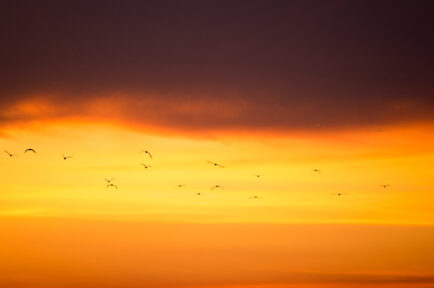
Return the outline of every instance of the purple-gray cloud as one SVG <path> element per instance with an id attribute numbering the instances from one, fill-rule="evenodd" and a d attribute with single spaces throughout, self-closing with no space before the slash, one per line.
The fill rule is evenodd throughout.
<path id="1" fill-rule="evenodd" d="M 432 121 L 434 113 L 434 56 L 434 41 L 430 28 L 434 26 L 431 1 L 381 1 L 377 3 L 362 1 L 152 1 L 2 1 L 0 5 L 1 64 L 0 69 L 0 103 L 3 107 L 0 117 L 5 122 L 18 120 L 19 116 L 8 111 L 16 103 L 30 100 L 38 95 L 56 107 L 64 107 L 49 116 L 76 115 L 101 115 L 89 108 L 96 101 L 127 107 L 128 113 L 117 112 L 125 121 L 139 125 L 143 123 L 174 129 L 228 129 L 232 128 L 263 129 L 287 129 L 376 125 L 410 121 Z M 121 95 L 114 101 L 113 94 Z M 103 117 L 110 118 L 112 111 Z"/>

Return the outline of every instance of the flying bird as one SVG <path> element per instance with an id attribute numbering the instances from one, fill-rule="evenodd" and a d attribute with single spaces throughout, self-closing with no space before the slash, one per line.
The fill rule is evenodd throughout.
<path id="1" fill-rule="evenodd" d="M 24 153 L 29 152 L 34 152 L 32 153 L 36 154 L 36 151 L 34 149 L 30 148 L 29 148 L 25 150 Z"/>
<path id="2" fill-rule="evenodd" d="M 3 151 L 9 155 L 9 157 L 12 157 L 16 155 L 17 154 L 13 154 L 11 153 L 6 150 Z"/>
<path id="3" fill-rule="evenodd" d="M 152 159 L 152 156 L 150 152 L 146 150 L 142 150 L 144 151 L 140 151 L 139 153 L 143 153 L 148 154 L 151 159 Z"/>
<path id="4" fill-rule="evenodd" d="M 330 195 L 337 196 L 341 196 L 348 195 L 348 193 L 333 193 Z"/>
<path id="5" fill-rule="evenodd" d="M 114 187 L 115 188 L 118 190 L 118 188 L 115 184 L 111 183 L 107 185 L 106 188 Z"/>
<path id="6" fill-rule="evenodd" d="M 255 176 L 257 178 L 263 177 L 265 175 L 263 174 L 253 174 L 253 176 Z"/>
<path id="7" fill-rule="evenodd" d="M 108 184 L 112 183 L 110 182 L 114 180 L 114 178 L 110 178 L 110 179 L 105 178 L 105 180 Z"/>
<path id="8" fill-rule="evenodd" d="M 379 185 L 379 187 L 386 188 L 391 186 L 388 184 L 381 184 L 383 185 Z"/>
<path id="9" fill-rule="evenodd" d="M 146 169 L 147 169 L 151 167 L 152 167 L 152 166 L 144 164 L 145 163 L 139 163 Z"/>
<path id="10" fill-rule="evenodd" d="M 208 161 L 206 162 L 216 167 L 218 167 L 225 168 L 225 167 L 215 162 Z"/>
<path id="11" fill-rule="evenodd" d="M 62 154 L 61 155 L 64 160 L 66 160 L 72 158 L 74 157 L 68 155 Z"/>
<path id="12" fill-rule="evenodd" d="M 255 196 L 248 198 L 251 199 L 262 199 L 262 197 L 256 196 L 255 194 Z"/>
<path id="13" fill-rule="evenodd" d="M 199 196 L 203 195 L 199 192 L 195 194 L 197 195 L 195 196 Z"/>
<path id="14" fill-rule="evenodd" d="M 177 187 L 179 188 L 183 188 L 187 186 L 184 184 L 178 184 Z"/>
<path id="15" fill-rule="evenodd" d="M 313 169 L 313 172 L 320 174 L 321 174 L 321 171 L 317 169 Z"/>
<path id="16" fill-rule="evenodd" d="M 220 188 L 221 189 L 225 189 L 223 187 L 219 185 L 217 185 L 213 186 L 210 190 L 219 189 Z"/>

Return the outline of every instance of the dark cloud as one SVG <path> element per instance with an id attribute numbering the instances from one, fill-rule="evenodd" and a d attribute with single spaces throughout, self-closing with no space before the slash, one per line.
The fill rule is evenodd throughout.
<path id="1" fill-rule="evenodd" d="M 284 129 L 322 127 L 339 127 L 432 120 L 434 113 L 434 70 L 433 3 L 427 1 L 203 1 L 1 1 L 0 8 L 1 63 L 0 68 L 0 102 L 5 108 L 38 95 L 55 107 L 68 103 L 54 115 L 81 115 L 85 109 L 87 115 L 93 115 L 91 103 L 106 99 L 123 107 L 130 113 L 117 112 L 124 121 L 139 124 L 144 123 L 182 129 L 271 128 Z M 0 117 L 5 121 L 17 121 L 8 112 Z M 114 102 L 113 94 L 120 95 Z"/>

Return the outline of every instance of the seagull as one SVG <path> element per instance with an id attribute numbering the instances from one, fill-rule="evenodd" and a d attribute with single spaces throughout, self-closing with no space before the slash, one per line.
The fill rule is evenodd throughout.
<path id="1" fill-rule="evenodd" d="M 251 199 L 262 199 L 262 197 L 256 196 L 255 194 L 255 196 L 248 198 Z"/>
<path id="2" fill-rule="evenodd" d="M 9 155 L 9 157 L 12 157 L 16 155 L 17 154 L 13 154 L 11 153 L 6 150 L 3 151 Z"/>
<path id="3" fill-rule="evenodd" d="M 152 167 L 152 166 L 144 164 L 145 163 L 139 163 L 146 169 L 147 169 L 151 167 Z"/>
<path id="4" fill-rule="evenodd" d="M 225 168 L 225 167 L 215 162 L 207 161 L 207 163 L 214 165 L 216 167 L 218 167 Z"/>
<path id="5" fill-rule="evenodd" d="M 152 156 L 150 152 L 146 150 L 142 150 L 144 151 L 140 151 L 139 153 L 143 153 L 148 154 L 151 159 L 152 159 Z"/>
<path id="6" fill-rule="evenodd" d="M 197 196 L 201 196 L 202 195 L 199 191 L 196 195 Z"/>
<path id="7" fill-rule="evenodd" d="M 209 190 L 219 189 L 217 188 L 225 189 L 223 187 L 219 185 L 216 185 L 214 186 Z"/>
<path id="8" fill-rule="evenodd" d="M 105 178 L 105 179 L 109 185 L 111 182 L 112 180 L 113 182 L 114 178 L 110 178 L 110 179 Z"/>
<path id="9" fill-rule="evenodd" d="M 113 187 L 117 189 L 118 191 L 118 188 L 115 184 L 111 183 L 107 185 L 106 188 Z"/>
<path id="10" fill-rule="evenodd" d="M 180 188 L 186 187 L 186 185 L 184 184 L 178 184 L 177 187 Z"/>
<path id="11" fill-rule="evenodd" d="M 381 184 L 383 185 L 379 185 L 379 187 L 386 188 L 391 186 L 388 184 Z"/>
<path id="12" fill-rule="evenodd" d="M 34 152 L 32 153 L 36 154 L 36 151 L 34 149 L 30 148 L 29 148 L 25 150 L 24 153 L 29 152 Z"/>
<path id="13" fill-rule="evenodd" d="M 321 171 L 318 169 L 313 169 L 313 172 L 320 174 L 321 174 Z"/>
<path id="14" fill-rule="evenodd" d="M 257 177 L 255 178 L 259 178 L 265 175 L 263 174 L 254 174 L 253 176 Z"/>
<path id="15" fill-rule="evenodd" d="M 348 193 L 334 193 L 330 195 L 338 196 L 341 196 L 348 195 Z"/>
<path id="16" fill-rule="evenodd" d="M 74 158 L 73 157 L 68 155 L 62 154 L 60 155 L 62 156 L 64 160 L 66 160 L 70 158 Z"/>

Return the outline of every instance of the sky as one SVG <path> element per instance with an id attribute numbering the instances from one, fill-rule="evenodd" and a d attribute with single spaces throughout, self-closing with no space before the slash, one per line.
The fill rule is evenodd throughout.
<path id="1" fill-rule="evenodd" d="M 0 175 L 0 287 L 22 288 L 155 287 L 255 288 L 372 287 L 434 288 L 434 250 L 434 168 L 434 72 L 433 3 L 427 1 L 40 1 L 0 1 Z M 212 166 L 208 161 L 219 163 L 225 167 Z M 107 187 L 106 177 L 116 185 Z"/>

